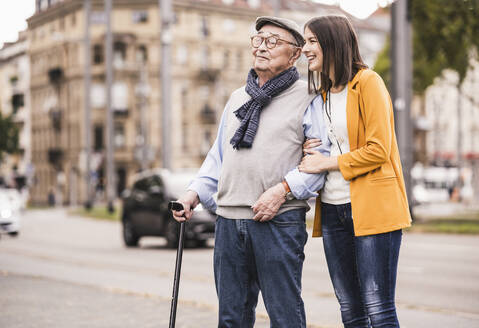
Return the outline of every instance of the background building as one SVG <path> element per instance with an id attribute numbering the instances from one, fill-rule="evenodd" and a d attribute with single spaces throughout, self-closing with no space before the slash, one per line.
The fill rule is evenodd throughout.
<path id="1" fill-rule="evenodd" d="M 251 61 L 249 36 L 254 32 L 254 21 L 257 16 L 273 14 L 278 2 L 254 0 L 173 0 L 174 20 L 173 27 L 171 73 L 172 107 L 171 130 L 172 168 L 198 167 L 215 139 L 218 121 L 227 100 L 232 91 L 244 84 Z M 31 66 L 32 130 L 32 158 L 35 168 L 36 182 L 32 190 L 32 202 L 45 203 L 49 193 L 55 194 L 57 203 L 80 204 L 86 200 L 86 167 L 84 109 L 84 44 L 85 16 L 82 0 L 37 0 L 36 12 L 28 21 L 29 55 Z M 157 0 L 115 0 L 112 12 L 114 78 L 112 88 L 112 107 L 114 114 L 114 157 L 117 195 L 127 186 L 129 177 L 143 168 L 161 166 L 161 139 L 160 20 Z M 98 200 L 102 200 L 106 182 L 105 159 L 106 136 L 105 27 L 104 1 L 92 0 L 91 29 L 91 127 L 92 143 L 91 170 Z M 362 21 L 352 18 L 364 47 L 363 52 L 367 63 L 372 66 L 389 30 L 389 14 L 380 11 L 369 20 Z M 280 3 L 279 14 L 303 24 L 312 17 L 323 14 L 343 13 L 339 8 L 306 1 L 293 0 Z M 302 74 L 306 73 L 306 62 L 304 58 L 298 63 Z"/>
<path id="2" fill-rule="evenodd" d="M 20 153 L 13 155 L 6 155 L 3 162 L 0 166 L 0 175 L 6 179 L 7 184 L 21 188 L 30 182 L 33 175 L 33 167 L 31 164 L 31 124 L 30 101 L 30 63 L 27 51 L 29 42 L 28 43 L 26 32 L 19 33 L 19 41 L 12 43 L 6 43 L 0 50 L 0 110 L 4 116 L 13 115 L 13 119 L 19 130 L 19 143 Z"/>
<path id="3" fill-rule="evenodd" d="M 433 85 L 427 88 L 422 101 L 416 103 L 416 124 L 421 132 L 420 137 L 416 139 L 417 159 L 427 165 L 451 167 L 452 166 L 461 168 L 459 184 L 465 190 L 462 198 L 471 201 L 479 199 L 479 97 L 477 93 L 479 86 L 479 62 L 471 59 L 471 65 L 459 90 L 457 85 L 458 81 L 458 74 L 451 70 L 445 70 L 441 77 L 436 78 Z"/>

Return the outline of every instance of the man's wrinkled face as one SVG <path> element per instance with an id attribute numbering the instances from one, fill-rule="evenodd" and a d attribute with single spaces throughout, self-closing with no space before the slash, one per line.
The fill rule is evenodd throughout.
<path id="1" fill-rule="evenodd" d="M 255 49 L 252 45 L 253 63 L 253 67 L 260 77 L 262 74 L 271 77 L 275 76 L 294 65 L 300 54 L 298 48 L 291 44 L 290 43 L 296 44 L 296 41 L 292 35 L 286 30 L 274 25 L 266 24 L 258 31 L 257 35 L 267 38 L 268 36 L 275 35 L 279 39 L 275 47 L 271 49 L 268 48 L 265 40 Z"/>

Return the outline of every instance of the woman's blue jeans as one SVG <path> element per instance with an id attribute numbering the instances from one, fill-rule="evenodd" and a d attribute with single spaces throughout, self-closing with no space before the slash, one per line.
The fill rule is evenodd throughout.
<path id="1" fill-rule="evenodd" d="M 260 289 L 270 320 L 270 326 L 276 328 L 306 328 L 304 305 L 301 296 L 301 280 L 304 257 L 304 248 L 307 238 L 304 209 L 286 211 L 267 222 L 257 222 L 251 219 L 229 219 L 219 216 L 216 222 L 214 260 L 215 281 L 219 303 L 219 328 L 253 328 L 255 321 L 255 310 Z"/>
<path id="2" fill-rule="evenodd" d="M 399 327 L 395 304 L 395 290 L 399 252 L 402 236 L 402 231 L 398 230 L 386 233 L 356 237 L 354 233 L 353 220 L 351 210 L 351 204 L 337 205 L 322 203 L 321 213 L 324 249 L 330 275 L 337 298 L 339 302 L 343 324 L 347 328 L 394 328 Z"/>

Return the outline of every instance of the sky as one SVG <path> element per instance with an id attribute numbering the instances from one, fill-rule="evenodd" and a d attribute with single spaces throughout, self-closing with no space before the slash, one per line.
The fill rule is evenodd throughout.
<path id="1" fill-rule="evenodd" d="M 35 0 L 0 0 L 0 48 L 4 42 L 13 42 L 17 40 L 19 30 L 20 31 L 26 29 L 27 26 L 26 19 L 32 15 L 33 15 L 35 8 Z M 378 7 L 378 5 L 385 6 L 393 0 L 313 0 L 315 1 L 328 4 L 339 4 L 342 9 L 361 19 L 365 18 L 375 11 Z"/>

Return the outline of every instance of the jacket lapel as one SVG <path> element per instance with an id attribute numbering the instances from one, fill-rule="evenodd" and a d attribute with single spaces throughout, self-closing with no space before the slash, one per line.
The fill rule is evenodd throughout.
<path id="1" fill-rule="evenodd" d="M 355 76 L 352 81 L 348 82 L 347 106 L 346 107 L 347 120 L 348 138 L 349 136 L 350 151 L 355 151 L 358 147 L 359 118 L 360 113 L 359 104 L 359 82 L 362 71 L 361 69 Z"/>
<path id="2" fill-rule="evenodd" d="M 353 151 L 357 149 L 358 141 L 358 135 L 359 113 L 359 105 L 358 107 L 359 99 L 359 93 L 352 85 L 352 81 L 348 83 L 347 105 L 346 108 L 347 120 L 348 138 L 349 136 L 350 151 Z"/>

